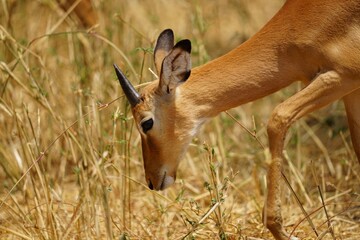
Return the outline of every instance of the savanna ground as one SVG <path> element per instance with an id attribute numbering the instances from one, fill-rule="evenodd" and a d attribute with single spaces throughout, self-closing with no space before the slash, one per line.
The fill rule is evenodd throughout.
<path id="1" fill-rule="evenodd" d="M 247 132 L 225 112 L 206 124 L 192 143 L 179 169 L 176 185 L 163 192 L 150 191 L 145 185 L 139 136 L 134 126 L 131 114 L 115 76 L 112 64 L 117 63 L 136 86 L 155 79 L 149 68 L 153 69 L 152 50 L 157 36 L 164 28 L 173 28 L 177 39 L 189 38 L 193 43 L 192 60 L 194 66 L 200 65 L 230 50 L 254 34 L 282 5 L 283 1 L 249 0 L 206 1 L 202 0 L 176 1 L 114 1 L 92 0 L 92 6 L 97 16 L 96 25 L 92 27 L 83 19 L 72 12 L 73 7 L 61 8 L 55 0 L 20 1 L 4 0 L 0 2 L 0 228 L 0 239 L 263 239 L 273 239 L 262 223 L 261 217 L 266 187 L 266 167 L 270 157 L 267 150 L 266 122 L 273 107 L 301 88 L 299 83 L 261 100 L 230 110 L 229 113 L 245 126 L 256 138 Z M 337 102 L 299 121 L 290 129 L 286 144 L 284 173 L 301 204 L 283 181 L 283 216 L 288 231 L 303 239 L 360 239 L 360 167 L 352 148 L 343 103 Z M 311 216 L 306 218 L 299 205 Z"/>

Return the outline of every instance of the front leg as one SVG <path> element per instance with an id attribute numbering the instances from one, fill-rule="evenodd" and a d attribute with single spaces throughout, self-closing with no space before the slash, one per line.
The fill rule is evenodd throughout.
<path id="1" fill-rule="evenodd" d="M 267 130 L 269 139 L 269 146 L 272 159 L 268 169 L 267 178 L 268 188 L 266 201 L 263 213 L 263 222 L 277 240 L 286 240 L 290 239 L 294 240 L 298 238 L 294 237 L 289 238 L 289 235 L 283 227 L 283 223 L 281 211 L 281 194 L 282 172 L 283 157 L 282 154 L 286 133 L 292 121 L 290 116 L 290 112 L 286 106 L 286 101 L 275 108 L 269 121 Z"/>
<path id="2" fill-rule="evenodd" d="M 280 184 L 282 181 L 282 154 L 286 133 L 291 124 L 303 116 L 336 100 L 340 99 L 354 90 L 360 87 L 360 82 L 350 78 L 344 78 L 334 71 L 329 71 L 318 76 L 305 88 L 275 108 L 269 121 L 268 128 L 269 145 L 272 159 L 268 172 L 268 193 L 264 211 L 264 221 L 266 225 L 277 240 L 284 240 L 289 239 L 287 234 L 284 229 L 282 224 L 281 209 L 281 197 Z"/>
<path id="3" fill-rule="evenodd" d="M 268 177 L 267 175 L 268 183 L 268 188 L 267 199 L 264 207 L 263 216 L 263 220 L 265 225 L 271 232 L 276 239 L 281 240 L 289 239 L 289 236 L 283 227 L 283 223 L 281 213 L 281 194 L 280 183 L 282 179 L 282 160 L 281 156 L 276 158 L 273 158 L 268 170 Z M 290 238 L 295 240 L 296 238 Z"/>

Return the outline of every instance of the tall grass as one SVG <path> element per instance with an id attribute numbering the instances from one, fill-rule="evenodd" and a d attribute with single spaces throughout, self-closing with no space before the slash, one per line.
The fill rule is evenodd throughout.
<path id="1" fill-rule="evenodd" d="M 229 111 L 239 121 L 254 135 L 247 132 L 227 114 L 223 113 L 205 125 L 194 140 L 180 167 L 175 186 L 163 192 L 150 191 L 145 185 L 139 136 L 134 126 L 128 103 L 124 99 L 112 68 L 113 61 L 119 64 L 134 84 L 140 86 L 155 78 L 148 69 L 153 69 L 152 49 L 157 36 L 164 28 L 173 28 L 177 39 L 190 38 L 193 44 L 192 65 L 199 65 L 228 51 L 255 33 L 281 6 L 282 1 L 223 1 L 219 2 L 197 1 L 126 1 L 116 2 L 92 0 L 100 24 L 91 29 L 85 29 L 74 14 L 67 15 L 54 0 L 45 1 L 2 1 L 0 9 L 0 150 L 0 239 L 231 239 L 272 238 L 261 222 L 262 209 L 266 187 L 266 169 L 269 157 L 267 150 L 266 122 L 272 108 L 302 87 L 296 84 L 274 95 Z M 316 231 L 311 228 L 289 188 L 284 184 L 284 217 L 288 230 L 301 237 L 331 239 L 329 223 L 336 239 L 356 239 L 360 238 L 359 181 L 359 165 L 352 149 L 342 103 L 336 103 L 294 124 L 289 133 L 285 150 L 286 162 L 285 173 L 292 188 L 314 224 Z"/>

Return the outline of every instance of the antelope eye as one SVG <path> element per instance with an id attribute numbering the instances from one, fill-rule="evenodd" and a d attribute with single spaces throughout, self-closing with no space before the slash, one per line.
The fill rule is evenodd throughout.
<path id="1" fill-rule="evenodd" d="M 153 119 L 151 118 L 141 123 L 141 126 L 144 133 L 145 133 L 150 130 L 153 126 Z"/>

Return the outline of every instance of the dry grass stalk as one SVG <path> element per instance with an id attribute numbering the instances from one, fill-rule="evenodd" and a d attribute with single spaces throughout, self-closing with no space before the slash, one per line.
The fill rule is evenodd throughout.
<path id="1" fill-rule="evenodd" d="M 77 1 L 64 12 L 55 1 L 5 1 L 0 10 L 0 239 L 181 239 L 185 236 L 189 239 L 271 239 L 270 234 L 262 228 L 261 211 L 266 185 L 264 180 L 267 152 L 254 140 L 254 136 L 265 145 L 267 117 L 274 105 L 294 92 L 298 86 L 288 88 L 271 97 L 228 111 L 248 129 L 254 129 L 251 135 L 246 133 L 227 114 L 222 114 L 206 125 L 191 145 L 186 158 L 181 164 L 177 182 L 174 187 L 161 193 L 151 191 L 145 186 L 138 136 L 112 69 L 113 61 L 122 66 L 131 80 L 140 88 L 155 78 L 148 69 L 154 68 L 151 51 L 156 36 L 163 28 L 172 27 L 180 38 L 190 38 L 194 44 L 193 64 L 198 65 L 227 51 L 254 33 L 278 8 L 283 1 L 268 2 L 263 0 L 232 2 L 173 2 L 163 5 L 161 1 L 126 1 L 114 3 L 92 0 L 91 4 L 99 22 L 96 30 L 83 31 L 84 20 L 77 21 L 69 17 L 76 4 L 83 1 Z M 359 166 L 349 146 L 350 141 L 342 106 L 335 104 L 329 108 L 333 114 L 328 119 L 320 112 L 304 120 L 290 133 L 287 142 L 288 166 L 284 171 L 321 237 L 329 237 L 327 222 L 331 221 L 335 238 L 356 239 L 360 237 L 359 214 Z M 315 234 L 304 220 L 290 193 L 285 191 L 284 202 L 289 217 L 285 220 L 297 236 L 314 238 Z M 331 160 L 335 174 L 324 163 L 313 159 Z M 324 204 L 319 199 L 317 185 L 322 185 Z M 203 186 L 206 181 L 210 183 L 211 190 Z M 322 210 L 325 205 L 328 213 L 328 219 Z M 319 180 L 312 178 L 311 169 Z M 320 128 L 328 123 L 329 128 Z M 204 150 L 204 141 L 208 147 Z"/>

